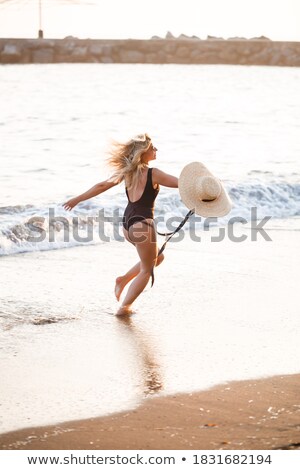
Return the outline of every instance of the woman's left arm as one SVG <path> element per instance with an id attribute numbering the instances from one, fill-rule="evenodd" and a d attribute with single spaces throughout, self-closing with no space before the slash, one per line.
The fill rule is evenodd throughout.
<path id="1" fill-rule="evenodd" d="M 62 203 L 63 206 L 66 210 L 70 210 L 74 208 L 78 203 L 96 196 L 106 191 L 112 187 L 120 183 L 110 180 L 112 179 L 109 179 L 98 183 L 91 188 L 87 191 L 78 196 L 71 199 L 63 204 Z"/>
<path id="2" fill-rule="evenodd" d="M 168 187 L 173 188 L 178 188 L 178 178 L 169 174 L 166 173 L 156 168 L 153 168 L 152 175 L 152 179 L 153 185 L 157 184 Z"/>

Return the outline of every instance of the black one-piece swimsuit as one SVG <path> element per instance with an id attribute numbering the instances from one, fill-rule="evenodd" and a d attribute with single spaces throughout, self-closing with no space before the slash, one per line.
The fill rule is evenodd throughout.
<path id="1" fill-rule="evenodd" d="M 147 174 L 147 179 L 145 187 L 142 195 L 138 201 L 132 202 L 129 199 L 127 188 L 126 189 L 126 193 L 128 200 L 128 204 L 125 210 L 123 218 L 123 227 L 128 231 L 130 226 L 139 221 L 143 221 L 145 219 L 154 219 L 154 202 L 157 195 L 159 191 L 159 187 L 155 189 L 153 188 L 152 179 L 152 168 L 149 168 Z"/>

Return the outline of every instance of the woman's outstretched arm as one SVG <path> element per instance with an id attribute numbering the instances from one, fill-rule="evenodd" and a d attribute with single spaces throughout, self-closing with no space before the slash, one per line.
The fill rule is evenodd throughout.
<path id="1" fill-rule="evenodd" d="M 69 200 L 63 204 L 62 203 L 63 207 L 67 210 L 70 210 L 74 208 L 77 204 L 85 200 L 89 199 L 102 193 L 106 191 L 112 187 L 120 183 L 116 182 L 115 182 L 110 179 L 109 179 L 102 182 L 98 183 L 84 193 Z"/>
<path id="2" fill-rule="evenodd" d="M 174 188 L 178 188 L 178 178 L 174 176 L 168 174 L 156 168 L 153 168 L 152 175 L 152 181 L 153 185 L 157 184 L 168 187 Z"/>

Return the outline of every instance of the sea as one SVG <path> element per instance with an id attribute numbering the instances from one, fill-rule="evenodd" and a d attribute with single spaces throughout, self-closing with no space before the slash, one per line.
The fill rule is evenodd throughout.
<path id="1" fill-rule="evenodd" d="M 92 240 L 85 240 L 86 227 L 96 215 L 111 217 L 116 211 L 121 217 L 126 205 L 125 186 L 121 185 L 97 197 L 83 202 L 70 214 L 63 209 L 61 204 L 111 175 L 104 159 L 112 139 L 124 141 L 139 133 L 148 132 L 158 149 L 155 166 L 178 177 L 185 164 L 194 161 L 201 161 L 222 180 L 233 202 L 233 209 L 227 218 L 221 218 L 215 223 L 223 224 L 233 217 L 241 217 L 249 221 L 253 215 L 252 207 L 257 209 L 256 217 L 272 216 L 272 222 L 286 227 L 300 216 L 300 142 L 299 135 L 300 123 L 299 68 L 216 65 L 62 64 L 35 65 L 9 65 L 0 67 L 0 255 L 9 256 L 16 253 L 58 249 L 80 244 L 104 242 L 95 235 Z M 187 211 L 177 192 L 163 187 L 156 205 L 156 214 L 162 225 L 172 216 L 182 217 Z M 54 216 L 68 218 L 70 235 L 68 241 L 64 241 L 65 232 L 60 221 L 56 222 Z M 83 240 L 72 238 L 73 219 L 75 215 Z M 43 239 L 36 242 L 37 233 L 31 223 L 36 223 L 43 231 Z M 112 225 L 120 221 L 106 222 L 108 234 L 113 235 Z M 52 216 L 53 227 L 49 235 L 49 220 Z M 97 234 L 98 226 L 96 222 L 92 228 Z"/>
<path id="2" fill-rule="evenodd" d="M 73 287 L 69 277 L 75 276 L 72 256 L 81 261 L 85 274 L 92 259 L 92 248 L 98 254 L 107 249 L 110 240 L 119 251 L 122 244 L 121 218 L 127 202 L 123 184 L 78 205 L 70 213 L 63 208 L 63 203 L 109 177 L 112 173 L 106 163 L 107 154 L 112 140 L 125 141 L 140 133 L 148 132 L 157 148 L 157 159 L 151 165 L 178 177 L 185 164 L 199 160 L 222 181 L 233 203 L 232 211 L 227 216 L 211 221 L 215 227 L 227 226 L 236 222 L 247 225 L 255 218 L 259 221 L 268 216 L 268 229 L 296 233 L 300 231 L 300 68 L 217 65 L 90 64 L 31 64 L 0 66 L 0 310 L 1 342 L 0 355 L 7 386 L 2 381 L 0 402 L 12 413 L 0 414 L 4 430 L 102 413 L 128 406 L 128 397 L 135 387 L 130 389 L 125 400 L 120 390 L 109 396 L 111 385 L 121 387 L 108 362 L 104 380 L 100 375 L 97 380 L 108 384 L 96 399 L 92 388 L 84 389 L 71 358 L 71 346 L 64 348 L 68 325 L 76 335 L 86 320 L 86 330 L 92 331 L 97 321 L 96 301 L 92 299 L 96 281 L 92 274 L 83 295 L 77 282 Z M 155 209 L 159 230 L 170 230 L 169 221 L 173 218 L 179 223 L 187 212 L 177 189 L 161 187 Z M 62 359 L 64 350 L 69 354 L 66 367 L 79 387 L 67 406 L 55 398 L 57 392 L 53 384 L 57 375 L 55 367 Z M 41 356 L 45 363 L 52 364 L 48 376 L 38 383 L 42 367 Z M 104 317 L 101 335 L 108 335 L 112 318 Z M 115 335 L 110 347 L 100 349 L 112 359 L 112 347 L 118 348 Z M 205 220 L 198 217 L 196 222 L 198 231 L 204 230 Z M 87 292 L 90 297 L 91 316 L 86 316 Z M 76 359 L 87 376 L 86 365 L 76 353 Z M 63 273 L 68 279 L 66 288 L 61 280 L 58 288 L 58 278 Z M 37 327 L 43 327 L 47 334 L 41 332 L 34 338 Z M 82 394 L 86 397 L 82 411 L 78 405 L 83 401 Z M 85 383 L 90 385 L 91 377 L 84 376 Z M 103 405 L 95 409 L 95 399 Z M 67 396 L 72 395 L 69 381 Z M 50 349 L 42 355 L 47 343 Z M 85 320 L 80 313 L 85 308 Z M 33 401 L 36 411 L 31 414 Z M 200 385 L 194 381 L 192 389 Z M 64 383 L 62 372 L 59 379 Z"/>

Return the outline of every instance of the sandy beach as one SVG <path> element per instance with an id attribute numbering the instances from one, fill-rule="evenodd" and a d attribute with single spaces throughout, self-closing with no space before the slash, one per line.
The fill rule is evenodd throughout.
<path id="1" fill-rule="evenodd" d="M 298 415 L 299 341 L 300 190 L 299 137 L 299 69 L 286 67 L 156 64 L 72 64 L 7 65 L 0 67 L 2 99 L 0 175 L 0 338 L 0 444 L 3 449 L 48 448 L 159 448 L 257 448 L 297 448 L 299 441 Z M 119 226 L 113 215 L 125 211 L 127 200 L 123 184 L 78 205 L 71 214 L 63 209 L 62 203 L 111 175 L 104 165 L 105 152 L 111 138 L 125 140 L 137 132 L 149 132 L 158 151 L 156 167 L 177 177 L 186 163 L 199 160 L 223 181 L 234 205 L 228 218 L 243 217 L 247 225 L 229 224 L 221 218 L 206 232 L 202 221 L 196 224 L 196 235 L 188 223 L 180 234 L 181 241 L 168 244 L 164 262 L 155 270 L 155 284 L 144 291 L 135 304 L 136 314 L 124 321 L 114 317 L 119 305 L 114 296 L 115 279 L 139 261 L 133 245 L 110 239 Z M 176 217 L 178 224 L 187 211 L 176 188 L 162 188 L 154 206 L 160 232 L 172 230 L 165 224 Z M 258 220 L 272 215 L 265 228 L 272 242 L 250 229 L 256 208 Z M 29 238 L 34 217 L 46 235 L 38 242 Z M 105 216 L 105 240 L 98 235 Z M 246 235 L 246 240 L 231 240 L 230 229 L 236 237 Z M 92 227 L 92 219 L 100 215 L 99 222 Z"/>
<path id="2" fill-rule="evenodd" d="M 300 375 L 279 376 L 261 380 L 247 381 L 224 384 L 203 392 L 149 399 L 140 407 L 134 410 L 105 417 L 65 423 L 58 425 L 21 430 L 0 436 L 1 449 L 11 450 L 42 449 L 153 449 L 157 450 L 168 449 L 271 449 L 292 450 L 300 448 L 299 434 L 300 428 L 299 420 L 300 412 L 299 390 Z"/>
<path id="3" fill-rule="evenodd" d="M 149 287 L 136 304 L 136 314 L 125 320 L 114 317 L 118 304 L 113 298 L 114 277 L 120 274 L 120 256 L 124 260 L 123 267 L 131 266 L 137 258 L 133 248 L 121 242 L 46 252 L 23 254 L 2 258 L 1 269 L 5 269 L 7 294 L 6 301 L 20 294 L 22 284 L 23 296 L 18 305 L 19 315 L 10 315 L 2 336 L 6 347 L 1 354 L 1 449 L 81 449 L 88 448 L 111 449 L 259 449 L 296 448 L 299 444 L 299 374 L 299 322 L 299 293 L 297 289 L 300 241 L 297 229 L 273 228 L 268 232 L 273 242 L 267 242 L 260 236 L 256 242 L 250 240 L 251 229 L 246 226 L 236 230 L 236 234 L 247 234 L 248 238 L 242 243 L 234 243 L 227 238 L 220 243 L 211 243 L 211 236 L 216 235 L 218 228 L 201 233 L 201 242 L 194 242 L 187 236 L 179 243 L 170 243 L 166 251 L 165 261 L 156 271 L 156 280 L 152 291 Z M 25 314 L 20 317 L 21 306 Z M 21 263 L 17 271 L 15 263 Z"/>

